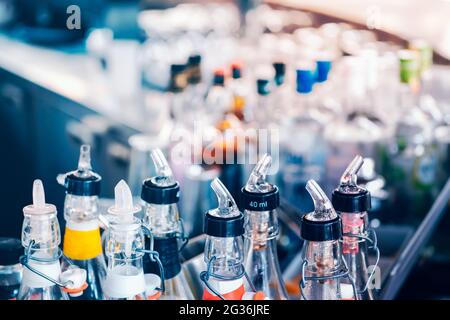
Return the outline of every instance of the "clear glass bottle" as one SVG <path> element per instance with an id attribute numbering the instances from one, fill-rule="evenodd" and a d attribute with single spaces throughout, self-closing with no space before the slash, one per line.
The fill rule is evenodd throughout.
<path id="1" fill-rule="evenodd" d="M 205 112 L 210 116 L 210 123 L 215 125 L 220 122 L 223 118 L 225 113 L 229 112 L 233 104 L 233 95 L 229 88 L 225 87 L 225 71 L 222 69 L 216 69 L 214 72 L 213 85 L 209 90 L 205 100 L 206 106 Z"/>
<path id="2" fill-rule="evenodd" d="M 358 300 L 374 300 L 374 294 L 372 286 L 369 282 L 373 277 L 375 269 L 369 269 L 368 252 L 368 247 L 372 245 L 367 239 L 369 239 L 368 224 L 368 215 L 367 211 L 371 209 L 371 195 L 367 190 L 357 185 L 357 174 L 364 162 L 361 156 L 357 155 L 349 165 L 342 176 L 340 181 L 340 185 L 332 192 L 332 202 L 333 206 L 340 216 L 342 220 L 343 235 L 342 244 L 342 252 L 343 256 L 346 261 L 350 274 L 354 281 L 357 289 Z M 350 282 L 343 279 L 343 283 L 351 284 Z"/>
<path id="3" fill-rule="evenodd" d="M 437 191 L 434 182 L 436 178 L 438 160 L 436 147 L 433 143 L 433 134 L 434 124 L 428 116 L 418 107 L 417 102 L 418 65 L 416 53 L 409 50 L 401 50 L 399 54 L 400 66 L 400 74 L 399 101 L 397 122 L 394 136 L 389 143 L 382 162 L 382 172 L 396 197 L 396 203 L 393 211 L 396 215 L 397 222 L 408 221 L 420 222 L 432 204 L 434 195 Z"/>
<path id="4" fill-rule="evenodd" d="M 180 194 L 180 190 L 178 182 L 174 179 L 172 172 L 161 150 L 157 148 L 150 153 L 156 169 L 156 176 L 146 179 L 143 183 L 141 197 L 145 204 L 145 215 L 143 223 L 151 232 L 154 246 L 154 250 L 158 252 L 164 271 L 164 284 L 165 290 L 158 299 L 177 300 L 193 300 L 193 294 L 186 279 L 185 271 L 182 267 L 179 254 L 180 247 L 179 241 L 188 241 L 184 234 L 184 230 L 177 206 Z M 144 273 L 160 274 L 158 267 L 148 256 L 144 256 Z"/>
<path id="5" fill-rule="evenodd" d="M 288 107 L 292 102 L 293 91 L 291 86 L 289 84 L 286 73 L 286 63 L 279 61 L 272 63 L 275 72 L 273 81 L 274 85 L 272 96 L 272 108 L 271 108 L 275 122 L 278 123 L 282 120 L 285 114 L 289 109 Z"/>
<path id="6" fill-rule="evenodd" d="M 271 111 L 272 107 L 271 93 L 272 87 L 271 79 L 261 77 L 256 80 L 257 94 L 256 101 L 256 105 L 254 110 L 252 110 L 251 120 L 255 122 L 255 127 L 262 129 L 267 129 L 271 123 L 275 121 L 272 117 Z"/>
<path id="7" fill-rule="evenodd" d="M 283 281 L 277 254 L 276 241 L 279 231 L 276 209 L 279 205 L 279 192 L 277 187 L 271 184 L 266 181 L 266 176 L 271 164 L 271 157 L 266 153 L 260 160 L 252 172 L 246 185 L 241 191 L 241 204 L 245 209 L 244 213 L 245 219 L 244 225 L 245 231 L 244 235 L 245 239 L 245 268 L 248 272 L 249 278 L 256 290 L 264 292 L 266 299 L 273 300 L 288 300 L 287 292 Z"/>
<path id="8" fill-rule="evenodd" d="M 25 256 L 21 258 L 21 262 L 24 266 L 23 275 L 17 299 L 20 300 L 68 300 L 69 296 L 79 296 L 86 287 L 86 272 L 75 266 L 66 269 L 62 274 L 60 262 L 61 253 L 59 246 L 61 240 L 56 208 L 54 205 L 45 203 L 45 195 L 43 185 L 41 180 L 35 180 L 33 186 L 33 204 L 24 207 L 24 220 L 22 228 L 22 244 L 25 249 Z"/>
<path id="9" fill-rule="evenodd" d="M 144 250 L 145 239 L 140 220 L 133 215 L 140 211 L 142 207 L 133 204 L 133 198 L 130 190 L 126 182 L 122 180 L 115 186 L 115 205 L 109 208 L 108 212 L 109 214 L 106 221 L 108 230 L 106 241 L 106 246 L 105 253 L 108 260 L 107 275 L 103 285 L 104 298 L 107 300 L 146 300 L 146 287 L 143 268 L 143 262 Z"/>
<path id="10" fill-rule="evenodd" d="M 331 203 L 317 183 L 313 180 L 309 180 L 306 185 L 307 190 L 313 199 L 315 208 L 314 211 L 303 216 L 301 220 L 301 236 L 304 241 L 302 256 L 303 260 L 302 265 L 302 279 L 300 283 L 301 297 L 304 300 L 338 300 L 346 298 L 345 290 L 341 282 L 345 269 L 345 263 L 342 257 L 341 245 L 340 240 L 342 236 L 342 227 L 340 218 L 332 207 Z"/>
<path id="11" fill-rule="evenodd" d="M 202 298 L 204 300 L 242 300 L 246 299 L 257 300 L 264 299 L 264 294 L 261 292 L 246 292 L 244 285 L 245 271 L 243 263 L 244 259 L 244 252 L 242 235 L 244 234 L 244 216 L 239 210 L 234 200 L 231 195 L 219 179 L 214 179 L 211 185 L 218 198 L 219 203 L 218 208 L 210 210 L 205 214 L 205 232 L 207 236 L 205 245 L 204 260 L 208 269 L 199 275 L 205 286 Z"/>
<path id="12" fill-rule="evenodd" d="M 312 69 L 305 68 L 297 69 L 297 96 L 294 100 L 294 104 L 282 123 L 280 131 L 281 138 L 280 171 L 281 180 L 280 187 L 283 194 L 290 195 L 288 200 L 304 212 L 309 212 L 312 208 L 312 204 L 308 195 L 305 189 L 306 182 L 310 179 L 314 179 L 318 181 L 323 181 L 327 150 L 325 141 L 323 138 L 323 124 L 320 119 L 320 114 L 315 107 L 315 98 L 312 91 L 315 77 Z M 297 142 L 302 140 L 302 144 Z"/>
<path id="13" fill-rule="evenodd" d="M 231 66 L 231 80 L 229 84 L 230 91 L 232 92 L 233 98 L 232 105 L 230 110 L 239 120 L 244 120 L 245 112 L 245 108 L 248 101 L 247 101 L 249 93 L 247 85 L 242 75 L 243 68 L 242 63 L 238 62 L 234 62 Z"/>
<path id="14" fill-rule="evenodd" d="M 101 177 L 91 170 L 90 145 L 82 145 L 80 149 L 80 156 L 77 170 L 58 176 L 58 182 L 65 187 L 66 193 L 64 208 L 64 216 L 66 221 L 66 225 L 64 237 L 63 250 L 65 256 L 70 259 L 72 263 L 87 271 L 87 278 L 88 288 L 76 299 L 91 300 L 99 300 L 103 299 L 101 284 L 106 276 L 106 268 L 105 259 L 102 250 L 101 240 L 98 219 L 99 214 L 98 209 L 98 197 L 100 190 Z M 64 259 L 62 267 L 65 270 L 68 266 L 68 262 Z"/>

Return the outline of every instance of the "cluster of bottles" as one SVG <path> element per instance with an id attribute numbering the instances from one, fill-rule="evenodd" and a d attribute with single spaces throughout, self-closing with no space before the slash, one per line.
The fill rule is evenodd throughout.
<path id="1" fill-rule="evenodd" d="M 19 259 L 24 268 L 17 299 L 26 300 L 97 299 L 124 300 L 194 299 L 194 292 L 181 260 L 180 253 L 188 241 L 177 206 L 180 194 L 180 186 L 173 176 L 172 171 L 160 149 L 152 149 L 151 156 L 156 168 L 156 176 L 143 180 L 141 198 L 144 208 L 144 217 L 137 217 L 143 208 L 134 202 L 129 186 L 122 179 L 115 187 L 115 203 L 105 213 L 99 212 L 98 205 L 101 177 L 92 170 L 90 162 L 90 147 L 83 144 L 77 170 L 58 176 L 58 181 L 65 187 L 66 193 L 64 208 L 65 228 L 63 250 L 59 248 L 61 239 L 56 207 L 45 202 L 44 188 L 41 180 L 35 180 L 33 186 L 33 203 L 23 209 L 22 243 L 25 253 Z M 211 186 L 217 196 L 219 206 L 206 212 L 204 219 L 204 230 L 206 237 L 204 252 L 204 271 L 197 275 L 204 284 L 203 300 L 238 300 L 289 299 L 283 280 L 277 256 L 276 241 L 279 231 L 277 215 L 280 199 L 278 187 L 267 181 L 266 176 L 272 163 L 271 155 L 264 154 L 252 171 L 245 186 L 241 189 L 238 206 L 229 192 L 219 179 L 214 179 Z M 331 203 L 315 180 L 309 180 L 306 187 L 314 202 L 315 209 L 301 218 L 301 236 L 304 241 L 300 290 L 302 299 L 374 299 L 371 283 L 374 272 L 368 265 L 368 248 L 376 249 L 376 238 L 369 232 L 367 212 L 371 207 L 370 192 L 357 185 L 356 175 L 363 163 L 362 156 L 356 156 L 342 176 L 339 187 L 334 190 Z"/>
<path id="2" fill-rule="evenodd" d="M 350 161 L 349 154 L 366 154 L 376 166 L 369 175 L 375 176 L 375 170 L 385 178 L 395 205 L 407 208 L 408 216 L 396 218 L 407 220 L 422 219 L 439 187 L 438 177 L 447 177 L 438 170 L 443 167 L 438 149 L 439 139 L 436 132 L 447 126 L 445 116 L 449 112 L 430 95 L 431 79 L 432 51 L 427 43 L 416 41 L 410 43 L 410 49 L 393 50 L 385 53 L 379 48 L 367 48 L 354 55 L 338 57 L 322 48 L 314 57 L 295 64 L 283 60 L 284 56 L 277 56 L 256 66 L 249 62 L 234 61 L 229 67 L 214 69 L 211 85 L 202 80 L 201 62 L 203 57 L 199 54 L 192 54 L 186 63 L 171 65 L 171 111 L 177 130 L 187 129 L 183 134 L 178 134 L 188 144 L 195 140 L 196 126 L 200 127 L 204 135 L 201 147 L 193 150 L 201 155 L 206 163 L 209 155 L 217 156 L 218 145 L 244 159 L 252 158 L 252 151 L 261 154 L 272 151 L 271 139 L 277 139 L 276 151 L 280 150 L 279 165 L 280 169 L 275 179 L 286 198 L 305 212 L 311 209 L 312 205 L 305 187 L 309 179 L 317 180 L 329 193 L 345 166 Z M 250 136 L 247 129 L 268 130 L 265 136 Z M 385 68 L 386 81 L 379 79 L 380 68 Z M 244 182 L 249 170 L 245 167 L 240 184 Z M 213 145 L 214 152 L 205 152 Z M 239 135 L 245 135 L 245 140 L 239 140 Z"/>
<path id="3" fill-rule="evenodd" d="M 158 94 L 158 102 L 143 102 L 147 108 L 129 112 L 143 120 L 142 130 L 148 135 L 152 145 L 157 145 L 171 155 L 185 154 L 184 168 L 177 159 L 168 158 L 176 179 L 185 185 L 197 178 L 195 189 L 205 189 L 202 182 L 218 175 L 235 197 L 252 169 L 244 166 L 242 170 L 221 165 L 218 156 L 226 152 L 235 153 L 234 158 L 248 159 L 267 152 L 273 155 L 280 169 L 274 179 L 286 199 L 304 212 L 311 210 L 313 205 L 305 188 L 308 180 L 315 179 L 330 193 L 336 181 L 353 154 L 363 154 L 370 159 L 363 170 L 365 183 L 382 176 L 386 191 L 378 182 L 367 184 L 377 202 L 382 199 L 390 202 L 384 213 L 389 222 L 420 222 L 448 175 L 448 151 L 440 149 L 439 145 L 448 146 L 450 104 L 433 89 L 438 88 L 431 45 L 423 40 L 410 41 L 407 51 L 395 43 L 379 40 L 374 30 L 362 30 L 345 23 L 329 23 L 313 26 L 311 17 L 302 12 L 272 8 L 263 4 L 248 11 L 245 26 L 240 25 L 235 10 L 221 4 L 184 4 L 167 10 L 146 10 L 139 15 L 138 24 L 145 32 L 148 39 L 139 46 L 143 65 L 137 75 L 143 74 L 145 94 Z M 192 200 L 184 192 L 179 202 L 185 213 L 192 210 Z M 202 160 L 200 167 L 190 168 L 192 158 Z M 105 43 L 105 53 L 114 42 L 111 35 Z M 264 136 L 257 136 L 264 129 L 268 130 Z M 201 145 L 195 142 L 201 133 Z M 191 232 L 196 226 L 187 225 Z M 199 178 L 201 169 L 206 172 Z"/>

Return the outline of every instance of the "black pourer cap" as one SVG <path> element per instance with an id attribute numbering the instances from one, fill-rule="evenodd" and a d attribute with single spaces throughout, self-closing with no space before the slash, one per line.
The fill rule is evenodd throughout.
<path id="1" fill-rule="evenodd" d="M 238 64 L 234 64 L 231 66 L 231 70 L 232 78 L 234 79 L 238 79 L 242 77 L 242 69 L 240 65 Z"/>
<path id="2" fill-rule="evenodd" d="M 225 82 L 225 78 L 224 73 L 216 72 L 215 74 L 214 72 L 213 85 L 224 86 Z"/>
<path id="3" fill-rule="evenodd" d="M 340 212 L 351 213 L 358 213 L 367 211 L 371 209 L 371 196 L 369 191 L 360 187 L 360 192 L 356 193 L 345 193 L 339 190 L 340 189 L 335 189 L 332 194 L 332 204 L 336 211 Z"/>
<path id="4" fill-rule="evenodd" d="M 178 74 L 185 71 L 186 67 L 186 65 L 184 64 L 172 64 L 171 67 L 171 74 L 173 75 Z"/>
<path id="5" fill-rule="evenodd" d="M 326 221 L 313 221 L 306 218 L 307 215 L 304 215 L 301 219 L 301 228 L 300 232 L 301 238 L 307 241 L 318 241 L 316 242 L 339 240 L 342 236 L 342 227 L 341 218 L 337 217 L 334 219 Z"/>
<path id="6" fill-rule="evenodd" d="M 92 173 L 86 177 L 79 176 L 75 173 L 69 173 L 65 178 L 64 186 L 68 194 L 80 196 L 98 196 L 100 193 L 101 178 L 98 174 Z"/>
<path id="7" fill-rule="evenodd" d="M 256 211 L 269 211 L 278 208 L 280 203 L 279 192 L 278 188 L 275 185 L 272 191 L 265 193 L 253 193 L 246 190 L 245 187 L 241 189 L 240 198 L 240 206 L 243 210 Z"/>
<path id="8" fill-rule="evenodd" d="M 23 248 L 21 244 L 20 240 L 13 238 L 6 238 L 0 237 L 0 266 L 9 266 L 14 265 L 19 263 L 19 259 L 23 252 Z"/>
<path id="9" fill-rule="evenodd" d="M 223 218 L 211 215 L 207 212 L 205 216 L 204 227 L 204 231 L 206 235 L 217 237 L 236 237 L 244 235 L 244 215 L 241 213 L 236 216 L 227 218 Z"/>
<path id="10" fill-rule="evenodd" d="M 258 94 L 263 95 L 267 95 L 270 93 L 270 89 L 269 84 L 270 86 L 270 81 L 266 79 L 258 79 L 257 82 L 257 90 Z"/>
<path id="11" fill-rule="evenodd" d="M 201 61 L 201 55 L 191 55 L 188 59 L 188 65 L 191 66 L 196 66 L 200 65 Z"/>
<path id="12" fill-rule="evenodd" d="M 280 76 L 284 76 L 285 75 L 286 67 L 285 63 L 279 62 L 272 63 L 275 70 L 275 75 L 276 77 Z"/>
<path id="13" fill-rule="evenodd" d="M 154 183 L 151 178 L 144 180 L 142 185 L 141 198 L 144 201 L 148 203 L 161 205 L 164 204 L 173 204 L 178 202 L 180 197 L 180 188 L 178 182 L 174 183 L 173 185 L 167 186 L 160 186 Z"/>

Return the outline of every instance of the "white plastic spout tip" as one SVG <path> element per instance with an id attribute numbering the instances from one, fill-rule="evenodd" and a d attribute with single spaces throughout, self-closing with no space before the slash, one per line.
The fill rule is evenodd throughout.
<path id="1" fill-rule="evenodd" d="M 78 170 L 81 171 L 88 171 L 92 169 L 91 164 L 90 145 L 84 144 L 80 147 L 80 155 L 78 165 Z"/>
<path id="2" fill-rule="evenodd" d="M 125 181 L 124 180 L 120 180 L 118 184 L 115 187 L 115 207 L 117 210 L 124 211 L 128 211 L 133 210 L 133 200 L 131 191 L 129 187 Z"/>
<path id="3" fill-rule="evenodd" d="M 32 190 L 33 196 L 33 206 L 37 209 L 41 209 L 45 208 L 45 193 L 42 181 L 40 179 L 36 179 L 33 183 L 33 192 Z"/>

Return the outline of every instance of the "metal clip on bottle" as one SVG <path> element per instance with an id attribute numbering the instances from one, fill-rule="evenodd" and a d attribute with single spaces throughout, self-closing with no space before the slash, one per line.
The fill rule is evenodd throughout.
<path id="1" fill-rule="evenodd" d="M 356 288 L 347 267 L 346 262 L 341 253 L 340 242 L 342 235 L 342 227 L 341 220 L 333 208 L 331 203 L 317 183 L 313 180 L 309 180 L 305 187 L 313 199 L 315 210 L 303 216 L 301 220 L 301 236 L 304 241 L 303 254 L 303 262 L 301 268 L 301 272 L 302 278 L 300 282 L 301 297 L 305 300 L 338 300 L 347 298 L 347 294 L 341 284 L 342 278 L 348 278 L 352 286 L 354 296 L 356 297 Z"/>
<path id="2" fill-rule="evenodd" d="M 207 236 L 204 255 L 204 260 L 207 265 L 207 270 L 200 273 L 200 278 L 204 283 L 206 287 L 203 293 L 203 300 L 260 300 L 264 299 L 264 294 L 255 290 L 245 270 L 243 263 L 244 256 L 242 235 L 244 234 L 244 216 L 239 210 L 234 200 L 229 192 L 219 179 L 216 179 L 210 184 L 218 198 L 218 208 L 208 211 L 205 216 L 205 232 Z M 244 285 L 244 276 L 253 292 L 245 292 Z"/>
<path id="3" fill-rule="evenodd" d="M 359 298 L 373 300 L 374 295 L 370 286 L 376 272 L 380 257 L 380 252 L 377 246 L 377 239 L 375 231 L 371 228 L 369 228 L 367 211 L 371 209 L 371 196 L 369 191 L 357 185 L 357 174 L 364 162 L 363 158 L 358 154 L 347 167 L 340 180 L 340 185 L 332 192 L 332 202 L 334 207 L 341 217 L 343 226 L 343 232 L 342 247 L 343 255 L 349 267 L 349 272 L 355 280 Z M 368 249 L 374 250 L 376 257 L 376 261 L 374 266 L 370 266 L 371 270 L 369 272 L 368 255 Z"/>

